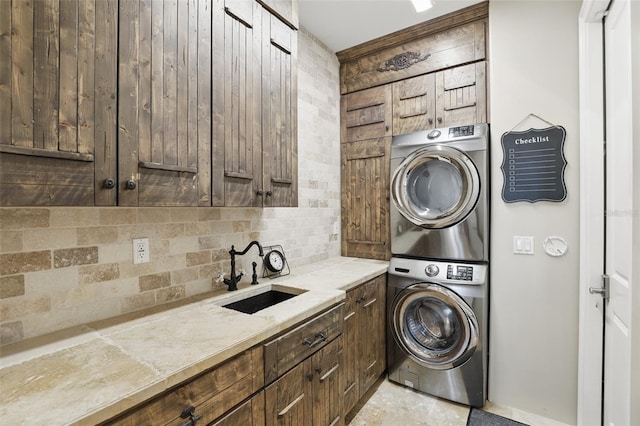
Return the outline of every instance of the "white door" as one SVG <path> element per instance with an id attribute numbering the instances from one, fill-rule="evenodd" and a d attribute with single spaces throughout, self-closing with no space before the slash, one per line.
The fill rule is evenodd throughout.
<path id="1" fill-rule="evenodd" d="M 610 278 L 610 297 L 605 309 L 604 376 L 604 425 L 631 425 L 631 312 L 633 252 L 632 241 L 632 224 L 633 196 L 637 197 L 640 188 L 633 188 L 633 150 L 631 40 L 631 0 L 614 0 L 605 21 L 605 67 L 606 145 L 605 272 Z"/>

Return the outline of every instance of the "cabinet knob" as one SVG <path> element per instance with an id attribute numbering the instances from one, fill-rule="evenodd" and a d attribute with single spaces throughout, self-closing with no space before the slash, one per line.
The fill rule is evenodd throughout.
<path id="1" fill-rule="evenodd" d="M 433 124 L 433 120 L 434 122 L 433 118 L 429 118 L 428 120 L 428 124 L 431 124 L 429 125 Z"/>
<path id="2" fill-rule="evenodd" d="M 103 187 L 107 189 L 113 189 L 115 186 L 115 180 L 110 178 L 108 178 L 103 181 Z"/>
<path id="3" fill-rule="evenodd" d="M 135 180 L 131 179 L 128 179 L 126 183 L 126 188 L 132 190 L 136 188 L 137 184 Z"/>
<path id="4" fill-rule="evenodd" d="M 271 195 L 272 197 L 272 193 L 273 194 L 271 190 L 270 190 L 266 192 L 266 195 L 270 197 Z"/>
<path id="5" fill-rule="evenodd" d="M 263 196 L 264 192 L 262 189 L 259 189 L 256 191 L 256 195 L 259 196 Z"/>
<path id="6" fill-rule="evenodd" d="M 442 117 L 438 117 L 437 119 L 438 123 L 442 123 L 443 122 L 443 118 Z"/>
<path id="7" fill-rule="evenodd" d="M 387 124 L 385 127 L 386 132 L 387 131 L 389 131 L 389 127 Z"/>

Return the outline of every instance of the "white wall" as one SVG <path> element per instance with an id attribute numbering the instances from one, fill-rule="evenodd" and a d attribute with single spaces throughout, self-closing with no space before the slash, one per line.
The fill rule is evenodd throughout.
<path id="1" fill-rule="evenodd" d="M 492 0 L 489 8 L 490 108 L 492 140 L 492 207 L 490 307 L 489 399 L 496 404 L 520 409 L 570 424 L 576 424 L 578 344 L 579 159 L 578 90 L 578 27 L 579 1 L 522 1 Z M 500 168 L 502 160 L 501 135 L 513 129 L 544 128 L 549 126 L 533 117 L 516 126 L 531 113 L 565 128 L 567 132 L 564 151 L 568 164 L 564 174 L 568 197 L 562 202 L 504 203 L 501 198 L 503 180 Z M 554 235 L 561 236 L 568 242 L 569 250 L 565 256 L 557 258 L 546 255 L 542 248 L 543 238 Z M 535 255 L 517 255 L 512 253 L 512 238 L 517 235 L 535 237 Z"/>

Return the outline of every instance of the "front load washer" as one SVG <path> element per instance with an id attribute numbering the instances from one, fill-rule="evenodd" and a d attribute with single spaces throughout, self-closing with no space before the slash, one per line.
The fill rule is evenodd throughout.
<path id="1" fill-rule="evenodd" d="M 488 288 L 487 284 L 488 268 L 487 264 L 477 264 L 398 258 L 392 258 L 389 264 L 387 310 L 387 356 L 389 380 L 429 394 L 474 407 L 482 407 L 486 401 L 487 365 L 487 332 Z"/>
<path id="2" fill-rule="evenodd" d="M 466 261 L 489 261 L 488 231 L 489 185 L 488 143 L 489 129 L 488 124 L 476 124 L 423 131 L 394 137 L 391 144 L 390 185 L 391 198 L 390 209 L 391 250 L 393 256 Z"/>

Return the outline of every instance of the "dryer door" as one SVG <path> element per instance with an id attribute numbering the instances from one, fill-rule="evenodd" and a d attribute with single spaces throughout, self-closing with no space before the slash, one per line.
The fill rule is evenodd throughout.
<path id="1" fill-rule="evenodd" d="M 455 292 L 438 284 L 420 283 L 408 287 L 399 294 L 393 304 L 390 314 L 390 319 L 394 337 L 398 344 L 407 355 L 417 362 L 430 368 L 443 370 L 458 367 L 468 360 L 474 353 L 479 341 L 479 326 L 475 315 L 467 303 Z"/>
<path id="2" fill-rule="evenodd" d="M 397 167 L 393 174 L 391 184 L 391 193 L 393 202 L 400 213 L 408 220 L 414 224 L 425 228 L 444 228 L 457 224 L 466 218 L 473 209 L 478 201 L 480 190 L 480 179 L 478 171 L 472 160 L 463 152 L 454 148 L 438 144 L 425 147 L 412 153 Z"/>

